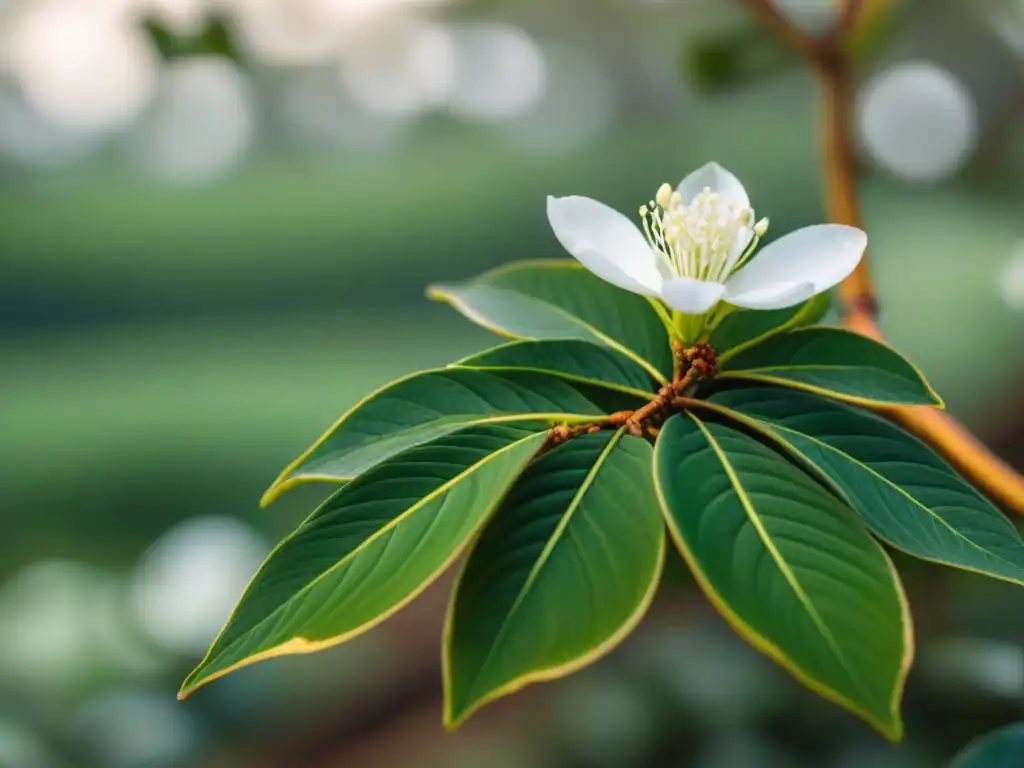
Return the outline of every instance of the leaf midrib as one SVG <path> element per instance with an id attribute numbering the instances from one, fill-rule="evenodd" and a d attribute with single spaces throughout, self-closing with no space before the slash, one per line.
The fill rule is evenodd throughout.
<path id="1" fill-rule="evenodd" d="M 746 381 L 768 384 L 806 392 L 828 398 L 871 408 L 894 406 L 921 407 L 942 407 L 942 401 L 934 397 L 927 399 L 916 397 L 912 399 L 900 394 L 893 396 L 888 392 L 881 396 L 865 394 L 861 390 L 844 386 L 837 386 L 833 383 L 824 385 L 798 378 L 764 374 L 757 370 L 739 370 L 721 372 L 716 378 Z M 906 379 L 899 378 L 899 382 L 906 383 Z"/>
<path id="2" fill-rule="evenodd" d="M 864 690 L 858 678 L 853 672 L 845 656 L 832 633 L 814 607 L 799 581 L 773 543 L 736 473 L 735 469 L 714 437 L 699 418 L 690 413 L 689 415 L 701 430 L 723 467 L 752 525 L 789 585 L 840 663 L 850 681 L 860 692 L 866 701 L 872 701 L 874 697 Z"/>
<path id="3" fill-rule="evenodd" d="M 222 656 L 276 616 L 292 602 L 306 593 L 328 576 L 353 559 L 386 533 L 396 527 L 402 522 L 498 457 L 545 433 L 536 432 L 519 439 L 489 454 L 438 487 L 420 499 L 379 529 L 332 565 L 316 576 L 270 613 L 254 624 L 241 635 L 222 648 L 218 656 Z M 267 563 L 287 543 L 299 534 L 301 529 L 283 540 L 267 559 Z M 230 626 L 234 617 L 233 613 L 224 628 Z M 253 583 L 263 569 L 262 566 L 253 579 Z"/>
<path id="4" fill-rule="evenodd" d="M 884 483 L 900 493 L 934 517 L 955 535 L 982 552 L 1013 568 L 1020 568 L 1016 564 L 964 537 L 954 529 L 940 516 L 896 484 L 867 465 L 832 445 L 798 430 L 786 427 L 768 418 L 752 416 L 736 409 L 707 401 L 699 401 L 695 403 L 712 411 L 720 413 L 740 423 L 745 424 L 767 436 L 804 461 L 832 488 L 848 503 L 852 505 L 848 496 L 822 467 L 780 433 L 784 431 L 789 434 L 801 436 L 824 448 L 840 455 L 878 478 Z M 1011 583 L 1024 584 L 1024 580 L 1014 579 L 1005 575 L 986 571 L 980 571 L 965 564 L 955 563 L 947 559 L 920 555 L 915 555 L 931 561 L 941 563 L 967 571 L 1000 579 Z M 887 537 L 880 535 L 896 547 L 901 548 Z"/>
<path id="5" fill-rule="evenodd" d="M 436 420 L 422 422 L 405 430 L 390 433 L 378 440 L 365 443 L 359 446 L 345 450 L 345 455 L 350 455 L 359 451 L 370 448 L 401 436 L 405 432 L 414 430 L 433 424 L 442 423 L 452 418 L 453 432 L 467 428 L 492 424 L 513 423 L 522 421 L 565 422 L 574 424 L 600 421 L 602 417 L 596 414 L 522 412 L 513 414 L 503 414 L 499 416 L 479 416 L 472 414 L 461 414 L 447 415 Z M 297 468 L 286 480 L 317 478 L 328 478 L 342 482 L 352 481 L 356 476 L 326 475 L 317 473 L 307 474 Z M 461 418 L 470 419 L 465 421 L 457 421 Z"/>
<path id="6" fill-rule="evenodd" d="M 982 553 L 1016 569 L 1020 569 L 1015 563 L 969 539 L 954 528 L 943 518 L 930 508 L 911 495 L 904 489 L 868 465 L 830 444 L 805 433 L 759 418 L 755 419 L 770 432 L 774 431 L 802 437 L 823 448 L 841 456 L 875 477 L 882 483 L 894 490 L 932 517 L 958 539 Z M 831 479 L 827 472 L 816 462 L 780 434 L 779 441 L 814 467 L 824 476 Z M 1024 584 L 1024 580 L 1002 575 L 999 576 L 1013 583 Z M 939 561 L 960 567 L 964 566 L 952 563 L 947 559 L 939 559 Z M 848 495 L 838 488 L 846 500 L 850 503 Z"/>
<path id="7" fill-rule="evenodd" d="M 763 366 L 722 371 L 721 375 L 763 372 L 821 370 L 835 371 L 858 370 L 870 370 L 874 372 L 881 372 L 899 378 L 903 378 L 899 373 L 867 365 L 832 364 L 828 363 L 819 363 L 815 364 L 802 364 Z"/>
<path id="8" fill-rule="evenodd" d="M 603 344 L 625 355 L 641 366 L 657 380 L 662 384 L 667 384 L 667 378 L 648 360 L 593 326 L 579 317 L 549 301 L 516 289 L 491 286 L 492 289 L 522 295 L 542 305 L 591 334 Z M 446 289 L 439 287 L 434 290 L 436 294 L 444 297 L 460 306 L 460 310 L 469 316 L 479 318 L 482 324 L 495 328 L 499 327 L 490 322 L 482 323 L 483 319 L 479 313 L 469 312 L 464 301 Z M 544 340 L 539 338 L 514 335 L 513 338 L 520 338 L 538 341 Z"/>
<path id="9" fill-rule="evenodd" d="M 719 366 L 724 367 L 731 359 L 777 336 L 802 329 L 803 320 L 812 312 L 809 300 L 800 311 L 787 321 L 781 325 L 727 350 L 719 356 Z"/>
<path id="10" fill-rule="evenodd" d="M 610 441 L 597 457 L 548 540 L 519 591 L 496 634 L 495 639 L 477 670 L 467 690 L 471 698 L 476 689 L 483 671 L 487 668 L 495 651 L 499 646 L 509 628 L 511 621 L 535 583 L 542 569 L 562 537 L 576 511 L 581 506 L 583 499 L 595 480 L 598 473 L 623 434 L 621 429 Z"/>
<path id="11" fill-rule="evenodd" d="M 488 372 L 519 371 L 545 374 L 555 376 L 562 380 L 590 385 L 639 397 L 648 401 L 655 396 L 656 392 L 643 390 L 626 385 L 607 381 L 603 379 L 593 378 L 566 373 L 552 368 L 510 365 L 473 366 L 456 363 L 449 367 L 456 369 L 468 369 Z"/>

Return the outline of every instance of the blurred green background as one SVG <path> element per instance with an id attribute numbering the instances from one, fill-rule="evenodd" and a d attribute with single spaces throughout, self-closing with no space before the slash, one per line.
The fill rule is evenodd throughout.
<path id="1" fill-rule="evenodd" d="M 427 281 L 464 278 L 507 260 L 561 256 L 543 213 L 546 194 L 586 194 L 627 211 L 711 158 L 737 172 L 775 234 L 824 219 L 817 145 L 817 93 L 813 76 L 731 0 L 0 0 L 0 666 L 0 768 L 100 768 L 358 766 L 746 766 L 937 767 L 976 733 L 1024 715 L 1024 603 L 1015 588 L 899 559 L 917 621 L 918 654 L 906 695 L 907 740 L 899 749 L 804 689 L 732 635 L 677 564 L 641 629 L 607 659 L 567 680 L 536 687 L 487 709 L 453 737 L 440 729 L 439 641 L 447 580 L 381 627 L 333 651 L 257 664 L 178 704 L 176 687 L 212 639 L 261 558 L 315 503 L 324 489 L 303 488 L 266 511 L 256 501 L 277 472 L 359 397 L 393 377 L 453 360 L 495 340 L 423 295 Z M 889 339 L 924 369 L 954 412 L 1015 465 L 1024 469 L 1024 129 L 1024 4 L 1016 0 L 881 0 L 859 45 L 857 125 L 867 222 Z M 783 10 L 808 29 L 827 29 L 835 4 L 826 0 L 785 0 Z"/>

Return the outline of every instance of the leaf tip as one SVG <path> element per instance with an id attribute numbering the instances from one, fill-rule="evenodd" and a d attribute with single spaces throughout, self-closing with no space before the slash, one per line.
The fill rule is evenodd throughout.
<path id="1" fill-rule="evenodd" d="M 259 501 L 259 508 L 264 509 L 271 505 L 278 499 L 282 492 L 281 483 L 275 482 L 263 493 Z"/>
<path id="2" fill-rule="evenodd" d="M 195 681 L 195 671 L 184 680 L 176 695 L 176 700 L 180 702 L 189 698 L 198 688 Z"/>
<path id="3" fill-rule="evenodd" d="M 892 744 L 899 744 L 903 741 L 904 733 L 904 727 L 901 719 L 898 713 L 894 713 L 892 719 L 888 722 L 879 722 L 874 725 L 884 737 Z"/>
<path id="4" fill-rule="evenodd" d="M 450 291 L 446 285 L 442 284 L 429 284 L 426 288 L 425 293 L 426 297 L 433 301 L 447 301 L 450 293 Z"/>
<path id="5" fill-rule="evenodd" d="M 472 715 L 486 702 L 484 701 L 475 701 L 456 709 L 451 701 L 446 701 L 444 705 L 442 720 L 443 726 L 447 733 L 454 733 L 459 730 Z"/>
<path id="6" fill-rule="evenodd" d="M 259 502 L 259 507 L 262 509 L 268 507 L 280 499 L 280 497 L 297 486 L 309 481 L 306 476 L 300 475 L 293 475 L 289 466 L 271 485 L 262 495 Z"/>

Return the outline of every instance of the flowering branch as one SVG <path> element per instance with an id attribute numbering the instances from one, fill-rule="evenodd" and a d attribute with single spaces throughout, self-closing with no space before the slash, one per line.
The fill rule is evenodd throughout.
<path id="1" fill-rule="evenodd" d="M 710 345 L 700 343 L 689 348 L 674 342 L 675 371 L 671 382 L 661 387 L 650 401 L 639 409 L 616 412 L 596 422 L 570 427 L 566 425 L 556 425 L 549 430 L 547 440 L 542 453 L 581 435 L 594 433 L 603 429 L 625 429 L 631 436 L 656 438 L 660 430 L 660 425 L 672 410 L 673 406 L 680 407 L 679 398 L 686 396 L 696 382 L 713 378 L 717 371 L 717 354 Z"/>
<path id="2" fill-rule="evenodd" d="M 822 159 L 828 211 L 833 222 L 863 228 L 863 219 L 859 204 L 858 185 L 852 138 L 850 134 L 853 82 L 850 61 L 843 48 L 857 22 L 864 3 L 859 0 L 845 0 L 836 26 L 826 35 L 819 37 L 808 35 L 787 19 L 771 0 L 746 0 L 749 7 L 767 26 L 811 63 L 821 82 L 823 115 Z M 998 501 L 1018 513 L 1024 514 L 1024 478 L 994 454 L 948 414 L 926 407 L 888 408 L 886 415 L 931 444 L 966 477 Z M 878 308 L 875 289 L 866 256 L 840 287 L 844 326 L 879 341 L 883 338 L 877 322 Z"/>

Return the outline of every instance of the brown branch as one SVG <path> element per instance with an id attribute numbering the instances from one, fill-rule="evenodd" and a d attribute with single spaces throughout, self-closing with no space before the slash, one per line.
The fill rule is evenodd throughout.
<path id="1" fill-rule="evenodd" d="M 811 37 L 789 22 L 769 0 L 746 0 L 752 10 L 785 41 L 809 59 L 821 81 L 823 115 L 822 160 L 829 217 L 835 222 L 864 228 L 858 195 L 858 182 L 850 127 L 852 119 L 853 82 L 850 63 L 843 49 L 863 4 L 857 0 L 847 0 L 836 29 L 824 38 Z M 1024 514 L 1024 477 L 996 456 L 947 413 L 926 407 L 888 408 L 886 415 L 929 443 L 967 478 L 997 501 L 1018 513 Z M 864 257 L 857 269 L 840 285 L 844 326 L 879 341 L 883 338 L 877 322 L 878 306 L 868 258 Z"/>
<path id="2" fill-rule="evenodd" d="M 696 382 L 713 378 L 717 374 L 718 360 L 714 348 L 706 343 L 697 344 L 688 348 L 678 343 L 672 343 L 675 359 L 675 369 L 673 380 L 660 388 L 650 401 L 638 409 L 615 412 L 599 420 L 569 427 L 566 423 L 555 425 L 548 430 L 547 440 L 538 453 L 539 456 L 581 435 L 594 433 L 604 429 L 625 429 L 631 436 L 656 438 L 660 430 L 660 425 L 676 398 L 685 394 Z"/>
<path id="3" fill-rule="evenodd" d="M 864 6 L 863 0 L 844 0 L 837 22 L 824 41 L 826 46 L 835 49 L 840 48 L 856 26 Z"/>
<path id="4" fill-rule="evenodd" d="M 822 151 L 824 162 L 824 181 L 830 219 L 836 223 L 863 228 L 863 217 L 857 192 L 857 174 L 853 140 L 850 133 L 854 88 L 853 79 L 842 57 L 838 56 L 815 67 L 821 83 L 822 100 Z M 871 276 L 869 256 L 865 255 L 851 275 L 841 284 L 839 294 L 844 307 L 844 321 L 859 323 L 873 320 L 878 312 L 875 286 Z"/>
<path id="5" fill-rule="evenodd" d="M 671 383 L 662 387 L 657 396 L 644 406 L 634 412 L 626 423 L 626 428 L 634 434 L 641 434 L 642 428 L 646 421 L 660 412 L 669 405 L 676 393 L 675 384 Z M 686 375 L 691 376 L 692 371 Z"/>
<path id="6" fill-rule="evenodd" d="M 792 48 L 796 51 L 812 58 L 817 57 L 818 47 L 817 40 L 808 36 L 787 18 L 772 0 L 746 0 L 748 6 L 764 25 L 770 28 Z"/>

